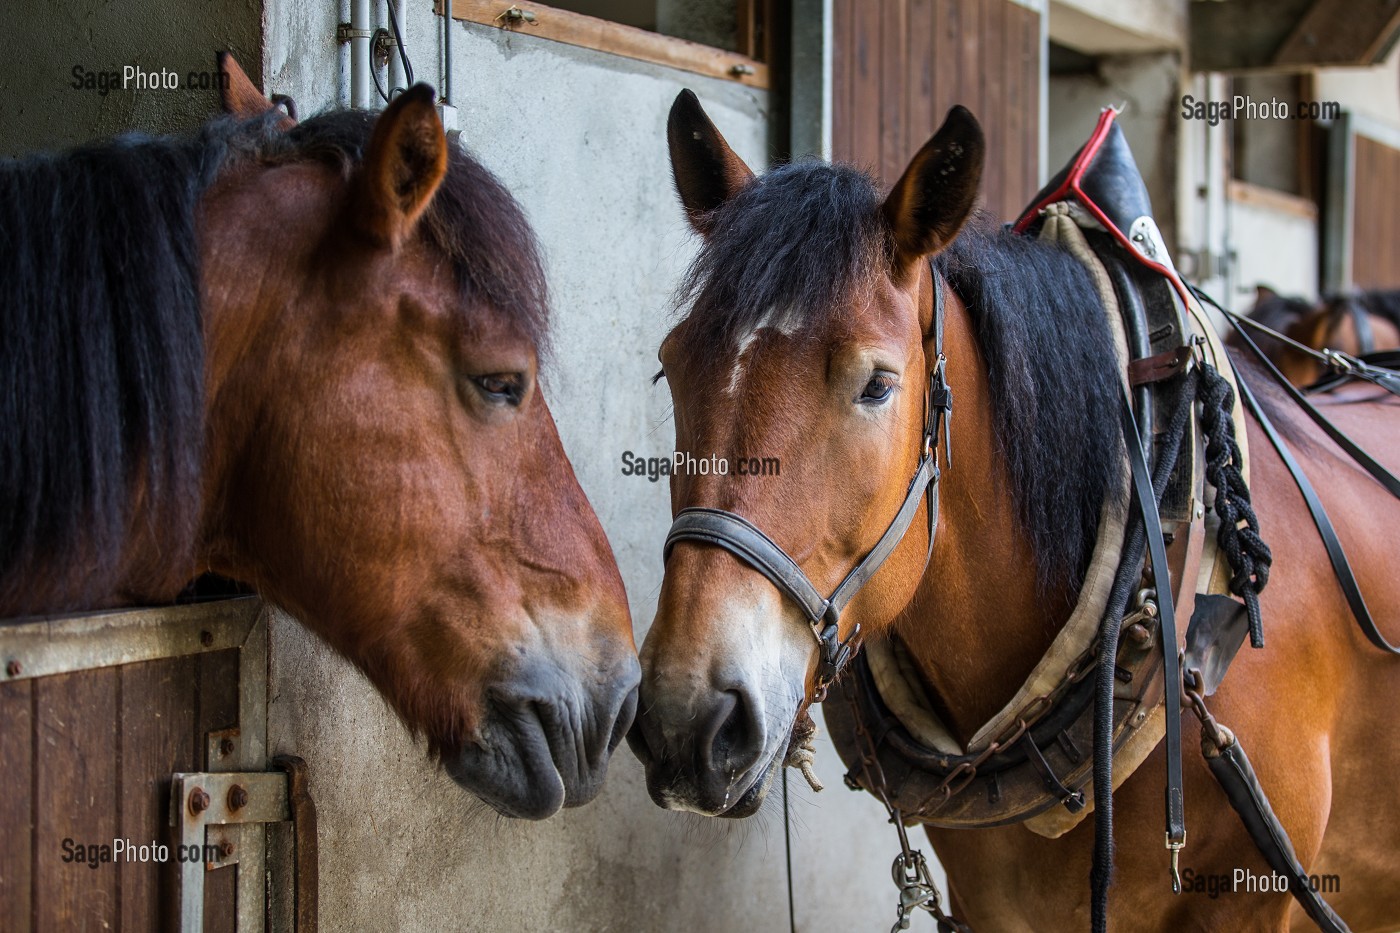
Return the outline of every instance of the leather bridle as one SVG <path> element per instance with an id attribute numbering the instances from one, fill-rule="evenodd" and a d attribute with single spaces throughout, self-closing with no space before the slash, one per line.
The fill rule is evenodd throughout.
<path id="1" fill-rule="evenodd" d="M 925 557 L 925 568 L 932 551 L 938 516 L 938 440 L 949 429 L 953 398 L 946 377 L 946 360 L 943 350 L 945 288 L 941 277 L 930 261 L 934 293 L 933 327 L 935 359 L 925 397 L 921 457 L 897 514 L 875 545 L 849 572 L 830 596 L 824 598 L 797 563 L 755 524 L 733 512 L 717 508 L 689 507 L 679 510 L 664 544 L 663 561 L 680 541 L 705 543 L 723 548 L 758 571 L 802 610 L 818 643 L 820 653 L 813 702 L 822 702 L 828 687 L 860 646 L 859 623 L 843 642 L 839 633 L 839 615 L 891 555 L 913 522 L 926 491 L 928 500 L 928 550 Z M 948 437 L 944 436 L 945 461 L 951 469 L 951 445 Z"/>

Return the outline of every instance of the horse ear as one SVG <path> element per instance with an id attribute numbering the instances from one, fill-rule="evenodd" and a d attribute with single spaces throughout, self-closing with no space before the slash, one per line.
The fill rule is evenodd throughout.
<path id="1" fill-rule="evenodd" d="M 447 141 L 435 108 L 435 93 L 428 85 L 419 83 L 401 94 L 384 110 L 375 123 L 364 161 L 357 175 L 357 197 L 354 203 L 358 227 L 378 243 L 395 249 L 407 238 L 436 193 L 446 173 L 448 161 Z"/>
<path id="2" fill-rule="evenodd" d="M 1278 297 L 1277 292 L 1267 285 L 1261 283 L 1256 285 L 1256 305 L 1262 304 Z"/>
<path id="3" fill-rule="evenodd" d="M 951 242 L 971 214 L 977 196 L 984 159 L 985 142 L 979 123 L 970 111 L 961 106 L 953 106 L 937 132 L 917 153 L 886 199 L 882 211 L 895 245 L 894 268 L 896 278 L 900 279 L 922 258 L 940 251 Z"/>
<path id="4" fill-rule="evenodd" d="M 731 198 L 755 177 L 753 172 L 731 148 L 704 111 L 695 93 L 685 88 L 677 97 L 670 111 L 667 128 L 668 142 L 675 184 L 692 227 L 703 236 L 709 232 L 711 212 Z"/>
<path id="5" fill-rule="evenodd" d="M 244 118 L 251 118 L 277 108 L 275 104 L 264 95 L 253 83 L 229 51 L 219 51 L 216 56 L 217 64 L 220 75 L 220 101 L 223 112 Z M 279 121 L 279 129 L 287 129 L 295 125 L 296 121 L 289 115 Z"/>

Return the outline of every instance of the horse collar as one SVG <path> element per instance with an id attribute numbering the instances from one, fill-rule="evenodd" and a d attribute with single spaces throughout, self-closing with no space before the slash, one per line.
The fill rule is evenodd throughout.
<path id="1" fill-rule="evenodd" d="M 943 436 L 946 463 L 951 468 L 951 444 L 948 435 L 952 409 L 952 393 L 946 378 L 946 358 L 944 352 L 945 287 L 937 268 L 930 262 L 934 294 L 933 334 L 934 356 L 924 400 L 924 423 L 920 445 L 920 459 L 898 512 L 873 548 L 849 572 L 829 597 L 823 597 L 795 560 L 758 527 L 744 517 L 726 510 L 702 507 L 686 507 L 678 511 L 663 547 L 663 562 L 679 541 L 701 542 L 723 548 L 758 571 L 803 611 L 821 650 L 812 702 L 823 701 L 829 687 L 861 645 L 859 623 L 844 641 L 839 634 L 839 614 L 874 575 L 901 542 L 915 518 L 920 502 L 927 492 L 928 544 L 924 566 L 931 556 L 938 515 L 938 437 Z"/>

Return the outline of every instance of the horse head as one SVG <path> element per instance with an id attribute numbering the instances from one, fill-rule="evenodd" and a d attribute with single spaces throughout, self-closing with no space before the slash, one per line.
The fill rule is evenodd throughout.
<path id="1" fill-rule="evenodd" d="M 623 585 L 605 535 L 565 455 L 537 377 L 547 324 L 546 285 L 532 232 L 515 200 L 489 172 L 444 138 L 431 89 L 421 84 L 401 95 L 378 116 L 346 111 L 302 122 L 268 113 L 263 138 L 222 172 L 200 202 L 199 224 L 206 344 L 205 389 L 207 410 L 202 555 L 208 569 L 254 584 L 359 666 L 456 781 L 506 815 L 538 819 L 593 799 L 603 784 L 608 759 L 633 718 L 639 674 Z M 231 108 L 246 118 L 272 106 L 234 82 Z"/>
<path id="2" fill-rule="evenodd" d="M 759 527 L 792 558 L 820 593 L 830 593 L 883 535 L 899 509 L 920 459 L 930 376 L 935 364 L 932 282 L 926 259 L 950 244 L 972 211 L 983 161 L 983 134 L 969 111 L 955 107 L 883 201 L 868 178 L 849 168 L 812 162 L 788 165 L 756 179 L 687 91 L 676 100 L 667 131 L 675 182 L 687 215 L 704 242 L 684 288 L 692 309 L 663 342 L 659 356 L 673 397 L 677 451 L 736 465 L 725 474 L 676 472 L 671 481 L 673 511 L 699 507 L 733 512 Z M 788 749 L 795 723 L 813 699 L 820 651 L 808 618 L 765 577 L 724 549 L 681 539 L 669 553 L 655 619 L 642 650 L 642 712 L 628 739 L 647 768 L 650 793 L 659 805 L 711 815 L 747 816 L 758 808 Z M 919 521 L 841 614 L 840 635 L 879 633 L 909 603 L 920 580 L 928 539 Z M 779 463 L 778 475 L 756 475 L 739 467 L 764 460 Z"/>

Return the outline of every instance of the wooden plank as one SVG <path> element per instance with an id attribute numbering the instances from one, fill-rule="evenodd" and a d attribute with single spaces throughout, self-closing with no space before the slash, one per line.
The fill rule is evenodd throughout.
<path id="1" fill-rule="evenodd" d="M 33 829 L 33 762 L 34 730 L 32 682 L 0 683 L 0 787 L 4 788 L 0 795 L 0 929 L 17 933 L 31 930 L 32 910 L 31 895 L 32 891 Z"/>
<path id="2" fill-rule="evenodd" d="M 204 933 L 237 933 L 237 929 L 236 864 L 205 873 L 204 883 Z"/>
<path id="3" fill-rule="evenodd" d="M 35 781 L 34 888 L 34 923 L 36 930 L 111 930 L 119 921 L 117 872 L 113 864 L 63 863 L 65 838 L 80 846 L 111 845 L 118 825 L 119 801 L 117 776 L 119 755 L 116 721 L 118 694 L 116 672 L 110 668 L 57 675 L 34 681 L 37 731 Z"/>
<path id="4" fill-rule="evenodd" d="M 874 173 L 879 172 L 880 142 L 880 100 L 881 88 L 879 63 L 880 19 L 878 6 L 865 2 L 855 4 L 856 15 L 853 20 L 853 56 L 852 133 L 850 159 L 859 166 Z"/>
<path id="5" fill-rule="evenodd" d="M 879 54 L 878 63 L 880 130 L 877 180 L 886 187 L 891 186 L 898 180 L 911 154 L 907 144 L 908 135 L 905 120 L 905 99 L 908 92 L 908 80 L 906 68 L 906 45 L 905 0 L 879 0 Z"/>
<path id="6" fill-rule="evenodd" d="M 833 0 L 832 149 L 831 158 L 835 161 L 851 161 L 852 128 L 854 119 L 852 99 L 854 83 L 853 47 L 854 25 L 854 0 Z"/>
<path id="7" fill-rule="evenodd" d="M 46 677 L 50 675 L 233 648 L 242 645 L 262 611 L 262 602 L 253 596 L 198 604 L 33 618 L 0 626 L 0 637 L 7 663 L 15 660 L 21 668 L 10 680 Z"/>
<path id="8" fill-rule="evenodd" d="M 960 101 L 982 121 L 986 120 L 987 112 L 982 95 L 983 90 L 981 77 L 983 66 L 981 40 L 982 20 L 981 11 L 983 4 L 982 0 L 957 0 L 959 8 L 960 28 L 959 84 L 961 96 Z"/>
<path id="9" fill-rule="evenodd" d="M 1353 190 L 1357 193 L 1352 208 L 1352 247 L 1351 280 L 1356 288 L 1392 288 L 1400 286 L 1400 260 L 1396 260 L 1393 245 L 1400 233 L 1400 221 L 1392 207 L 1400 194 L 1400 150 L 1358 133 L 1354 141 L 1354 175 Z"/>
<path id="10" fill-rule="evenodd" d="M 1273 61 L 1275 65 L 1300 66 L 1339 65 L 1368 66 L 1380 63 L 1400 28 L 1400 0 L 1316 0 L 1279 47 Z"/>
<path id="11" fill-rule="evenodd" d="M 1037 142 L 1027 138 L 1025 132 L 1028 89 L 1025 82 L 1026 34 L 1027 14 L 1034 16 L 1033 12 L 1013 4 L 1008 6 L 1005 15 L 1006 31 L 1004 49 L 1005 63 L 1005 115 L 1003 123 L 1005 130 L 1006 148 L 1004 158 L 1007 193 L 1007 201 L 1000 219 L 1010 220 L 1029 200 L 1025 187 L 1025 166 Z"/>
<path id="12" fill-rule="evenodd" d="M 196 661 L 191 658 L 174 658 L 121 667 L 122 791 L 121 836 L 139 844 L 158 841 L 173 850 L 178 841 L 168 824 L 170 776 L 173 772 L 199 770 L 202 764 L 194 736 Z M 171 929 L 176 922 L 176 895 L 179 864 L 173 857 L 164 863 L 125 862 L 119 865 L 123 930 Z"/>
<path id="13" fill-rule="evenodd" d="M 535 17 L 532 23 L 506 19 L 506 11 L 517 5 L 499 0 L 451 0 L 451 15 L 455 19 L 594 50 L 761 88 L 770 88 L 769 66 L 749 56 L 574 12 L 532 3 L 521 6 Z M 438 0 L 434 12 L 442 14 L 444 0 Z"/>
<path id="14" fill-rule="evenodd" d="M 950 2 L 938 2 L 935 7 L 935 34 L 934 65 L 931 90 L 931 101 L 930 126 L 935 128 L 940 125 L 947 111 L 951 106 L 962 102 L 959 96 L 959 58 L 961 45 L 959 7 L 957 0 Z"/>
<path id="15" fill-rule="evenodd" d="M 1004 76 L 1008 66 L 1004 53 L 1005 23 L 1005 9 L 1011 0 L 982 0 L 981 15 L 982 26 L 980 47 L 984 65 L 981 71 L 983 105 L 986 113 L 984 126 L 987 137 L 988 153 L 983 179 L 987 208 L 998 222 L 1007 219 L 1008 209 L 1005 171 L 1008 158 L 1008 148 L 1020 145 L 1008 139 L 1006 121 L 1008 107 L 1004 96 L 1005 86 Z"/>
<path id="16" fill-rule="evenodd" d="M 1040 122 L 1048 117 L 1041 109 L 1041 83 L 1044 79 L 1042 56 L 1047 52 L 1041 40 L 1042 36 L 1041 18 L 1049 13 L 1028 13 L 1027 49 L 1029 53 L 1026 61 L 1025 84 L 1028 89 L 1024 111 L 1028 118 L 1025 128 L 1025 144 L 1030 155 L 1027 161 L 1023 202 L 1028 202 L 1038 190 L 1041 181 L 1039 160 L 1041 131 Z"/>
<path id="17" fill-rule="evenodd" d="M 906 15 L 906 77 L 904 95 L 906 138 L 905 160 L 911 158 L 928 139 L 937 125 L 932 102 L 935 36 L 933 0 L 908 0 Z"/>

